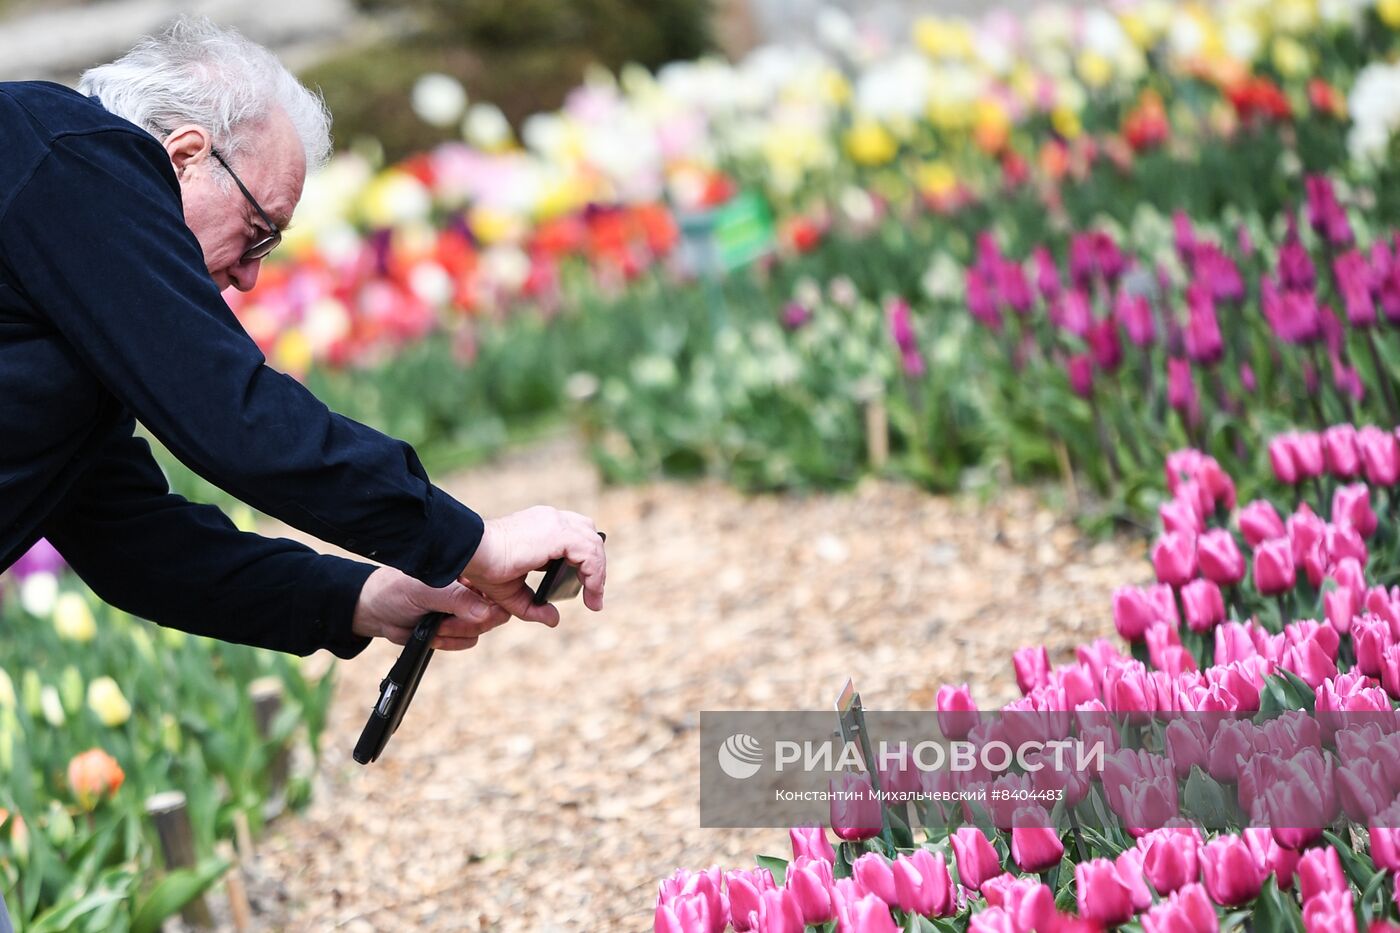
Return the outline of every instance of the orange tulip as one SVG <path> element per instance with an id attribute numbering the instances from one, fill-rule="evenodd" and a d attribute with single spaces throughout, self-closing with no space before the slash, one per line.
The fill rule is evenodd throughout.
<path id="1" fill-rule="evenodd" d="M 93 748 L 76 756 L 70 761 L 67 773 L 68 781 L 76 799 L 85 810 L 92 810 L 99 800 L 116 792 L 122 784 L 125 776 L 123 770 L 113 757 L 101 749 Z"/>

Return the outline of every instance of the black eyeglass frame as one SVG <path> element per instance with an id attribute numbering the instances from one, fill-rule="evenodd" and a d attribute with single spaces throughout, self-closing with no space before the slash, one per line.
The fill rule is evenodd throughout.
<path id="1" fill-rule="evenodd" d="M 270 232 L 269 235 L 252 244 L 242 255 L 240 261 L 246 263 L 263 259 L 281 243 L 282 231 L 269 217 L 249 190 L 219 152 L 211 147 L 211 154 L 220 163 L 233 179 L 243 195 L 253 207 Z"/>

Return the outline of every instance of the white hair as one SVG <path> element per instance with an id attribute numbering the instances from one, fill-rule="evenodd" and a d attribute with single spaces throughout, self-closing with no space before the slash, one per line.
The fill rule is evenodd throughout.
<path id="1" fill-rule="evenodd" d="M 119 60 L 84 71 L 77 88 L 82 94 L 96 94 L 105 108 L 162 139 L 179 124 L 195 123 L 210 131 L 215 145 L 229 157 L 256 149 L 255 129 L 278 107 L 286 113 L 301 140 L 309 172 L 325 165 L 331 153 L 330 115 L 320 95 L 305 88 L 269 50 L 251 41 L 232 28 L 220 27 L 205 17 L 180 16 L 159 34 L 146 37 Z"/>

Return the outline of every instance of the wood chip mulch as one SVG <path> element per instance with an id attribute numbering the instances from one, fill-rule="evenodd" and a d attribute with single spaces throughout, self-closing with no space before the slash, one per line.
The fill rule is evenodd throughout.
<path id="1" fill-rule="evenodd" d="M 243 867 L 260 930 L 649 931 L 657 882 L 678 867 L 749 867 L 756 853 L 789 854 L 785 831 L 698 829 L 698 712 L 707 709 L 830 709 L 837 690 L 852 676 L 869 709 L 930 709 L 939 684 L 967 681 L 984 709 L 1018 696 L 1009 656 L 1020 645 L 1046 643 L 1055 663 L 1071 659 L 1074 645 L 1111 633 L 1110 592 L 1119 584 L 1148 582 L 1150 571 L 1140 540 L 1088 541 L 1028 490 L 1008 489 L 986 503 L 970 497 L 935 497 L 901 485 L 872 480 L 843 495 L 747 497 L 717 482 L 603 489 L 573 439 L 560 437 L 443 481 L 453 494 L 487 516 L 542 503 L 588 513 L 609 536 L 607 608 L 600 614 L 566 603 L 558 630 L 513 621 L 467 652 L 437 654 L 403 725 L 378 763 L 361 768 L 349 754 L 398 647 L 377 643 L 354 661 L 339 663 L 337 694 L 309 809 L 274 823 Z"/>

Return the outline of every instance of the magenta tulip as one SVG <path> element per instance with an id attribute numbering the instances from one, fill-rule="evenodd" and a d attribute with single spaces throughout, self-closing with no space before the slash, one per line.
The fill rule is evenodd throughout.
<path id="1" fill-rule="evenodd" d="M 1322 434 L 1322 444 L 1325 464 L 1328 472 L 1337 479 L 1351 479 L 1359 474 L 1361 467 L 1360 456 L 1357 443 L 1357 432 L 1353 425 L 1347 424 L 1339 424 L 1326 429 Z"/>
<path id="2" fill-rule="evenodd" d="M 838 837 L 853 841 L 866 839 L 878 835 L 883 827 L 881 804 L 876 796 L 868 775 L 844 773 L 838 783 L 835 778 L 829 781 L 831 792 L 830 809 L 832 828 Z"/>
<path id="3" fill-rule="evenodd" d="M 1195 576 L 1197 567 L 1196 550 L 1196 537 L 1187 533 L 1175 532 L 1166 532 L 1158 538 L 1152 549 L 1152 560 L 1158 581 L 1177 587 L 1183 586 Z"/>
<path id="4" fill-rule="evenodd" d="M 884 856 L 875 852 L 868 852 L 856 859 L 852 866 L 852 872 L 862 892 L 868 894 L 874 894 L 887 904 L 892 905 L 897 903 L 894 875 L 891 862 Z"/>
<path id="5" fill-rule="evenodd" d="M 1289 435 L 1284 435 L 1273 438 L 1268 445 L 1268 453 L 1272 469 L 1276 479 L 1286 485 L 1294 485 L 1299 481 L 1300 475 L 1294 456 L 1293 438 Z"/>
<path id="6" fill-rule="evenodd" d="M 812 924 L 823 924 L 835 918 L 836 910 L 832 864 L 827 861 L 803 857 L 798 858 L 788 866 L 784 884 L 792 894 L 798 905 L 805 923 Z"/>
<path id="7" fill-rule="evenodd" d="M 1233 586 L 1243 579 L 1246 569 L 1245 559 L 1239 549 L 1232 534 L 1226 529 L 1217 528 L 1207 531 L 1198 538 L 1197 545 L 1198 562 L 1202 576 L 1221 586 Z"/>
<path id="8" fill-rule="evenodd" d="M 794 827 L 789 832 L 794 858 L 806 857 L 834 863 L 836 858 L 834 849 L 826 837 L 824 829 L 818 826 Z"/>
<path id="9" fill-rule="evenodd" d="M 1325 892 L 1313 898 L 1304 900 L 1303 914 L 1304 928 L 1307 933 L 1357 933 L 1356 921 L 1352 894 L 1349 889 Z"/>
<path id="10" fill-rule="evenodd" d="M 968 685 L 964 683 L 956 688 L 950 685 L 941 685 L 936 694 L 936 705 L 940 729 L 945 737 L 954 740 L 964 740 L 979 721 L 977 708 Z"/>
<path id="11" fill-rule="evenodd" d="M 1201 847 L 1199 855 L 1206 888 L 1214 902 L 1229 907 L 1242 905 L 1257 896 L 1263 885 L 1264 873 L 1243 839 L 1234 835 L 1221 835 Z"/>
<path id="12" fill-rule="evenodd" d="M 975 827 L 965 826 L 958 829 L 951 838 L 959 880 L 963 886 L 973 890 L 980 890 L 984 882 L 1003 873 L 998 854 L 981 830 Z"/>
<path id="13" fill-rule="evenodd" d="M 764 892 L 761 899 L 755 929 L 768 933 L 805 933 L 805 925 L 801 909 L 793 892 L 785 888 L 776 888 Z"/>
<path id="14" fill-rule="evenodd" d="M 1240 530 L 1249 548 L 1256 548 L 1266 540 L 1285 536 L 1286 532 L 1284 522 L 1271 503 L 1265 500 L 1256 500 L 1241 508 L 1239 518 Z"/>
<path id="15" fill-rule="evenodd" d="M 1186 584 L 1182 589 L 1182 599 L 1188 626 L 1193 631 L 1199 633 L 1209 632 L 1225 619 L 1225 607 L 1220 587 L 1214 582 L 1208 579 L 1195 579 Z"/>
<path id="16" fill-rule="evenodd" d="M 1348 881 L 1343 871 L 1337 851 L 1332 846 L 1323 846 L 1308 850 L 1302 856 L 1298 864 L 1297 873 L 1301 897 L 1304 903 L 1324 893 L 1344 891 L 1348 889 Z"/>
<path id="17" fill-rule="evenodd" d="M 1256 589 L 1263 595 L 1270 596 L 1284 593 L 1292 589 L 1296 580 L 1296 570 L 1294 564 L 1292 546 L 1286 538 L 1277 538 L 1263 542 L 1256 550 L 1253 569 L 1253 578 Z"/>
<path id="18" fill-rule="evenodd" d="M 895 883 L 896 903 L 903 911 L 929 917 L 952 915 L 955 911 L 954 889 L 944 855 L 940 853 L 936 855 L 920 847 L 911 855 L 899 855 L 893 866 Z"/>
<path id="19" fill-rule="evenodd" d="M 1024 872 L 1039 873 L 1058 865 L 1064 853 L 1064 847 L 1057 832 L 1049 822 L 1048 814 L 1042 807 L 1032 805 L 1018 808 L 1012 817 L 1011 850 L 1013 860 Z"/>
<path id="20" fill-rule="evenodd" d="M 762 899 L 764 892 L 773 890 L 776 886 L 769 870 L 761 868 L 746 870 L 733 870 L 725 873 L 725 882 L 728 894 L 731 922 L 735 930 L 741 932 L 755 929 Z"/>
<path id="21" fill-rule="evenodd" d="M 1195 882 L 1199 876 L 1198 850 L 1202 842 L 1200 831 L 1193 827 L 1189 828 L 1170 827 L 1154 830 L 1139 838 L 1136 844 L 1143 854 L 1143 872 L 1159 895 L 1164 895 Z M 1179 720 L 1172 725 L 1181 724 Z"/>
<path id="22" fill-rule="evenodd" d="M 1333 497 L 1331 517 L 1333 524 L 1351 526 L 1364 538 L 1369 537 L 1376 529 L 1378 521 L 1370 503 L 1369 487 L 1361 483 L 1337 487 Z"/>
<path id="23" fill-rule="evenodd" d="M 1393 804 L 1375 815 L 1370 821 L 1370 851 L 1372 860 L 1377 869 L 1400 872 L 1400 805 Z"/>
<path id="24" fill-rule="evenodd" d="M 1219 919 L 1205 889 L 1199 884 L 1190 884 L 1173 893 L 1165 900 L 1159 903 L 1141 917 L 1145 933 L 1218 933 Z"/>
<path id="25" fill-rule="evenodd" d="M 1050 667 L 1047 648 L 1043 645 L 1022 647 L 1013 653 L 1013 663 L 1018 685 L 1023 693 L 1029 693 L 1036 688 L 1048 684 Z"/>
<path id="26" fill-rule="evenodd" d="M 1400 442 L 1393 432 L 1385 431 L 1373 426 L 1368 426 L 1360 429 L 1357 434 L 1357 444 L 1366 478 L 1371 484 L 1379 486 L 1393 486 L 1400 480 Z"/>
<path id="27" fill-rule="evenodd" d="M 858 899 L 838 902 L 839 929 L 843 931 L 855 931 L 855 933 L 899 933 L 899 929 L 894 922 L 888 905 L 874 895 L 867 894 Z"/>
<path id="28" fill-rule="evenodd" d="M 1134 914 L 1131 888 L 1119 875 L 1115 863 L 1103 857 L 1076 864 L 1075 881 L 1080 917 L 1107 926 L 1112 926 L 1127 922 Z"/>

